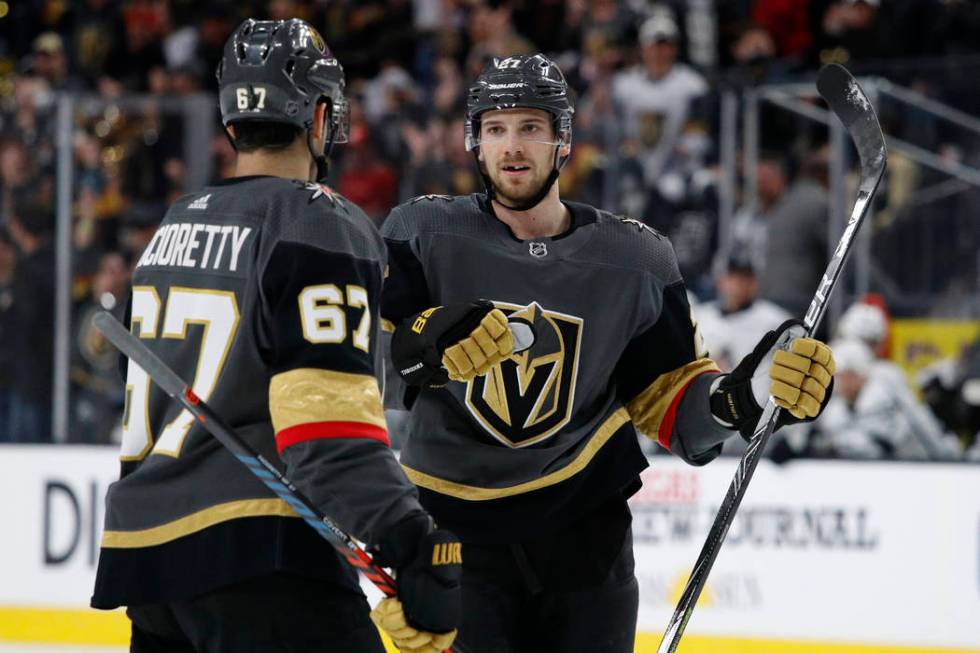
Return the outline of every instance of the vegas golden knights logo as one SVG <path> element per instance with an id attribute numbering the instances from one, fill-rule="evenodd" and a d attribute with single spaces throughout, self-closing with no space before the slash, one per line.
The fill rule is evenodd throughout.
<path id="1" fill-rule="evenodd" d="M 571 416 L 580 351 L 583 320 L 577 317 L 546 310 L 534 303 L 525 308 L 499 302 L 494 303 L 512 320 L 522 318 L 534 326 L 535 342 L 531 348 L 500 363 L 484 376 L 476 378 L 467 385 L 466 404 L 471 414 L 492 437 L 510 447 L 525 447 L 548 439 L 567 423 Z"/>

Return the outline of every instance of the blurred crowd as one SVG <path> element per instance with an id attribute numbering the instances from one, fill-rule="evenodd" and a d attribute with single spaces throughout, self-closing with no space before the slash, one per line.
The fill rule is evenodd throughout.
<path id="1" fill-rule="evenodd" d="M 980 5 L 964 0 L 295 0 L 194 2 L 190 0 L 36 0 L 0 4 L 0 361 L 0 441 L 50 440 L 55 277 L 56 111 L 59 93 L 70 92 L 76 101 L 71 138 L 73 164 L 70 413 L 72 441 L 105 443 L 116 437 L 125 394 L 114 355 L 89 324 L 94 310 L 123 311 L 131 267 L 172 199 L 231 172 L 235 155 L 218 122 L 214 72 L 226 38 L 243 18 L 304 18 L 318 28 L 346 70 L 352 118 L 349 143 L 335 149 L 329 182 L 380 223 L 396 203 L 421 194 L 459 194 L 481 191 L 481 181 L 463 144 L 462 117 L 467 86 L 491 57 L 543 51 L 559 62 L 576 94 L 573 154 L 560 179 L 563 198 L 585 201 L 641 219 L 671 237 L 693 299 L 719 323 L 743 311 L 726 307 L 727 276 L 751 274 L 755 288 L 745 306 L 769 320 L 802 313 L 826 262 L 829 160 L 826 129 L 763 106 L 755 203 L 739 202 L 727 251 L 719 251 L 719 91 L 790 80 L 810 80 L 822 63 L 842 62 L 858 74 L 880 74 L 973 114 L 980 114 L 980 98 L 971 89 L 980 67 Z M 962 186 L 925 201 L 910 192 L 944 181 L 898 159 L 875 216 L 882 275 L 934 295 L 977 273 L 978 235 L 948 237 L 967 220 L 976 191 Z M 922 114 L 882 111 L 887 130 L 951 161 L 973 165 L 980 154 L 978 143 Z M 867 455 L 906 458 L 906 447 L 866 444 L 829 445 L 815 432 L 792 450 L 801 455 Z M 946 237 L 929 233 L 947 266 L 925 263 L 926 276 L 894 262 L 923 241 L 924 215 L 945 221 Z M 975 432 L 926 412 L 944 458 L 950 432 L 958 433 L 958 452 L 971 445 Z M 738 361 L 741 344 L 719 343 L 716 356 Z M 863 405 L 841 390 L 844 411 Z M 864 352 L 844 358 L 863 370 Z M 902 400 L 923 406 L 907 386 Z M 893 311 L 913 310 L 899 301 Z"/>

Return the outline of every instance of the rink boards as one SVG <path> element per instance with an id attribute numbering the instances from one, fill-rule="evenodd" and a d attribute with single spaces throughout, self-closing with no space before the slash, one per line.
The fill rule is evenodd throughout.
<path id="1" fill-rule="evenodd" d="M 781 467 L 762 461 L 685 636 L 680 652 L 815 653 L 819 651 L 864 653 L 966 651 L 980 652 L 980 470 L 979 466 L 828 462 L 795 462 Z M 123 614 L 86 610 L 97 556 L 105 489 L 118 473 L 115 451 L 109 448 L 0 446 L 0 522 L 4 526 L 0 562 L 0 643 L 125 645 L 128 625 Z M 656 457 L 644 476 L 644 487 L 633 499 L 635 552 L 641 595 L 637 651 L 656 651 L 660 630 L 666 624 L 734 469 L 735 460 L 719 460 L 704 468 L 692 468 L 667 457 Z"/>

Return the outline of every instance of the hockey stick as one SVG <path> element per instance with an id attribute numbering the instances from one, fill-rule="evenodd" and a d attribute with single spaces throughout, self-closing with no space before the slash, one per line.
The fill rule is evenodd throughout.
<path id="1" fill-rule="evenodd" d="M 322 537 L 355 569 L 374 584 L 387 597 L 397 596 L 396 581 L 368 555 L 366 551 L 327 517 L 307 498 L 270 462 L 247 443 L 204 402 L 193 391 L 178 375 L 108 312 L 102 311 L 94 316 L 93 323 L 116 348 L 142 368 L 153 381 L 170 396 L 179 401 L 196 419 L 209 432 L 257 477 L 289 506 Z M 463 653 L 457 648 L 447 649 L 446 653 Z"/>
<path id="2" fill-rule="evenodd" d="M 844 125 L 856 145 L 861 165 L 861 174 L 858 196 L 843 234 L 833 254 L 804 318 L 804 336 L 811 336 L 823 317 L 828 299 L 835 287 L 855 235 L 861 224 L 886 167 L 886 149 L 878 120 L 868 99 L 853 77 L 841 66 L 834 64 L 823 67 L 818 76 L 817 89 Z M 658 648 L 658 653 L 672 653 L 676 650 L 702 590 L 760 458 L 774 429 L 780 410 L 770 397 L 761 416 L 757 427 L 741 460 L 680 599 Z M 791 337 L 788 332 L 784 336 L 784 343 Z"/>

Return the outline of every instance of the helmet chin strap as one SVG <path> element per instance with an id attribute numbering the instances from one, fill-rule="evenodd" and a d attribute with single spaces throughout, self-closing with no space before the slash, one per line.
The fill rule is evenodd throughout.
<path id="1" fill-rule="evenodd" d="M 324 117 L 324 128 L 329 130 L 329 138 L 325 144 L 321 155 L 316 153 L 313 141 L 312 129 L 306 129 L 308 149 L 316 166 L 316 172 L 314 181 L 318 183 L 325 183 L 329 170 L 329 155 L 332 149 L 334 142 L 334 130 L 330 120 L 329 113 Z"/>
<path id="2" fill-rule="evenodd" d="M 552 170 L 540 189 L 529 199 L 513 205 L 506 204 L 498 197 L 492 181 L 486 172 L 485 167 L 479 160 L 478 150 L 474 150 L 474 154 L 480 174 L 484 182 L 488 198 L 498 203 L 509 210 L 523 212 L 533 209 L 548 195 L 552 187 L 558 178 L 565 161 L 560 160 L 559 151 L 563 144 L 559 143 L 555 147 L 553 165 Z"/>
<path id="3" fill-rule="evenodd" d="M 324 147 L 324 152 L 320 154 L 316 154 L 313 142 L 312 131 L 307 129 L 307 145 L 310 153 L 316 166 L 316 172 L 314 181 L 323 184 L 329 172 L 329 162 L 327 154 L 330 145 L 332 147 L 332 136 L 327 146 Z"/>

